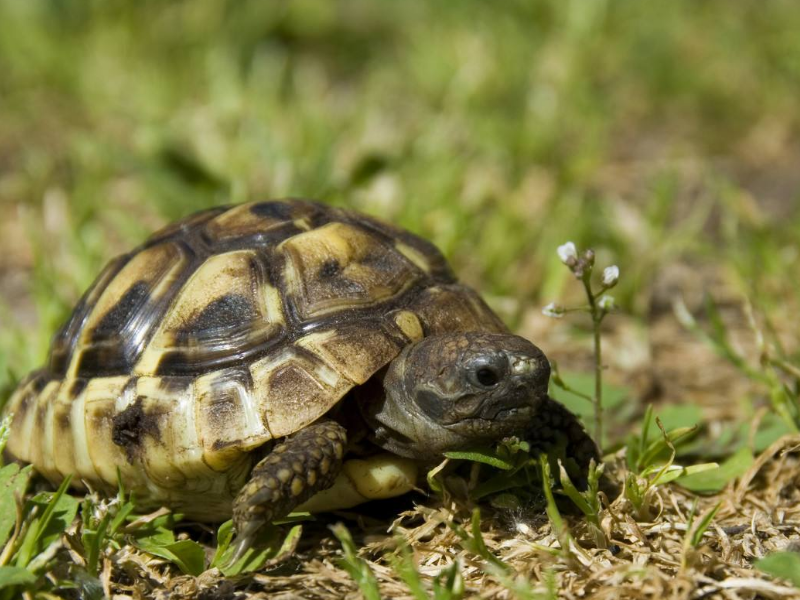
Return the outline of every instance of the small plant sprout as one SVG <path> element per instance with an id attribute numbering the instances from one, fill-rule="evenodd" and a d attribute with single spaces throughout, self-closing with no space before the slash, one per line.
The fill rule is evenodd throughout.
<path id="1" fill-rule="evenodd" d="M 621 269 L 615 265 L 608 266 L 603 270 L 601 283 L 597 289 L 593 288 L 591 277 L 595 264 L 595 252 L 588 248 L 580 254 L 573 242 L 567 242 L 557 248 L 558 258 L 566 265 L 577 279 L 582 282 L 589 304 L 577 307 L 565 307 L 553 302 L 544 307 L 542 311 L 544 315 L 553 318 L 562 318 L 567 312 L 588 312 L 592 319 L 594 343 L 595 373 L 595 386 L 594 395 L 588 398 L 594 406 L 594 438 L 601 447 L 603 442 L 602 361 L 601 334 L 600 334 L 601 324 L 606 315 L 616 308 L 614 297 L 604 293 L 618 284 Z M 554 384 L 569 392 L 573 390 L 563 384 L 559 377 L 553 377 Z"/>

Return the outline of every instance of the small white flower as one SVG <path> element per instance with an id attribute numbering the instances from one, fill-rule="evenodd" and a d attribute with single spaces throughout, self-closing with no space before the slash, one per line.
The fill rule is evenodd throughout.
<path id="1" fill-rule="evenodd" d="M 609 295 L 604 294 L 599 298 L 597 302 L 597 306 L 604 311 L 608 312 L 612 310 L 616 307 L 615 301 L 613 297 Z"/>
<path id="2" fill-rule="evenodd" d="M 542 309 L 542 314 L 548 317 L 553 318 L 562 318 L 565 312 L 564 307 L 556 303 L 551 302 Z"/>
<path id="3" fill-rule="evenodd" d="M 614 286 L 618 282 L 619 276 L 619 268 L 615 265 L 604 268 L 602 282 L 605 287 L 610 288 Z"/>
<path id="4" fill-rule="evenodd" d="M 558 247 L 557 253 L 561 261 L 565 264 L 569 264 L 577 259 L 577 252 L 576 247 L 574 243 L 569 241 L 564 244 Z"/>

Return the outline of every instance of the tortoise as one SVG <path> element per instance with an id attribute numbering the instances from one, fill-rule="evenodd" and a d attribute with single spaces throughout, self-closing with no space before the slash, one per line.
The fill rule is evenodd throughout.
<path id="1" fill-rule="evenodd" d="M 54 483 L 71 474 L 76 485 L 113 493 L 120 479 L 142 505 L 166 505 L 193 519 L 212 522 L 232 517 L 241 547 L 248 547 L 261 525 L 284 516 L 335 481 L 347 453 L 376 446 L 396 456 L 430 463 L 443 453 L 516 435 L 545 450 L 558 438 L 581 469 L 598 457 L 597 448 L 573 414 L 548 396 L 549 363 L 541 350 L 524 338 L 513 335 L 475 291 L 457 281 L 442 254 L 429 241 L 364 214 L 311 201 L 293 199 L 211 208 L 170 225 L 106 266 L 52 342 L 46 366 L 23 379 L 4 409 L 13 419 L 5 452 L 13 459 L 31 464 Z"/>

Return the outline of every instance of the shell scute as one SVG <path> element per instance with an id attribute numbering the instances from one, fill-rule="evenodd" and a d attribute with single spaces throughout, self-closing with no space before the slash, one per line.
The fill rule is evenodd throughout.
<path id="1" fill-rule="evenodd" d="M 205 223 L 202 229 L 203 238 L 212 246 L 227 247 L 250 247 L 275 244 L 308 229 L 295 223 L 293 214 L 298 212 L 296 208 L 282 202 L 265 202 L 236 206 Z"/>
<path id="2" fill-rule="evenodd" d="M 86 377 L 129 373 L 143 349 L 153 325 L 167 308 L 171 297 L 170 292 L 180 281 L 190 258 L 181 244 L 166 243 L 147 248 L 134 255 L 108 284 L 99 296 L 96 304 L 88 316 L 79 336 L 70 372 L 73 376 Z"/>
<path id="3" fill-rule="evenodd" d="M 70 318 L 66 323 L 56 334 L 53 339 L 48 360 L 49 371 L 55 377 L 65 377 L 74 348 L 78 341 L 80 331 L 89 313 L 95 306 L 99 297 L 106 289 L 110 281 L 123 267 L 129 261 L 130 255 L 123 255 L 112 260 L 102 271 L 77 304 Z"/>
<path id="4" fill-rule="evenodd" d="M 242 369 L 229 369 L 211 373 L 197 378 L 195 382 L 195 414 L 196 426 L 203 451 L 203 459 L 212 469 L 223 471 L 241 454 L 268 441 L 272 436 L 265 424 L 261 410 L 252 392 L 253 386 L 249 371 Z"/>
<path id="5" fill-rule="evenodd" d="M 427 240 L 411 233 L 404 229 L 366 215 L 359 215 L 355 221 L 360 226 L 379 236 L 414 264 L 437 281 L 444 283 L 453 283 L 457 280 L 445 258 L 436 246 Z"/>
<path id="6" fill-rule="evenodd" d="M 253 388 L 261 402 L 265 423 L 273 437 L 281 437 L 292 433 L 313 422 L 325 413 L 352 387 L 353 383 L 314 355 L 298 347 L 290 346 L 255 363 L 250 368 L 253 380 Z"/>
<path id="7" fill-rule="evenodd" d="M 285 281 L 289 299 L 299 320 L 310 321 L 339 311 L 380 305 L 398 296 L 422 279 L 423 274 L 401 255 L 365 230 L 346 223 L 335 222 L 291 238 L 279 246 L 278 250 L 286 254 Z"/>
<path id="8" fill-rule="evenodd" d="M 73 449 L 77 472 L 81 473 L 84 478 L 97 482 L 104 482 L 112 490 L 117 479 L 117 468 L 127 484 L 140 485 L 145 477 L 141 468 L 129 461 L 127 449 L 114 442 L 113 420 L 118 413 L 133 402 L 135 394 L 135 383 L 127 376 L 92 378 L 80 399 L 73 403 L 72 424 L 75 429 L 74 434 L 75 445 Z"/>
<path id="9" fill-rule="evenodd" d="M 507 328 L 503 323 L 491 310 L 476 292 L 460 284 L 430 287 L 422 291 L 407 308 L 417 315 L 422 323 L 425 335 L 433 335 L 442 333 L 462 331 L 508 332 Z"/>
<path id="10" fill-rule="evenodd" d="M 190 374 L 206 372 L 211 368 L 222 368 L 232 362 L 240 362 L 280 341 L 284 331 L 285 321 L 278 291 L 269 284 L 261 262 L 252 250 L 240 250 L 211 256 L 196 270 L 177 296 L 136 367 L 136 373 L 142 375 Z"/>
<path id="11" fill-rule="evenodd" d="M 203 224 L 211 220 L 217 216 L 230 210 L 231 206 L 220 206 L 197 212 L 186 217 L 169 224 L 152 235 L 144 244 L 145 247 L 161 243 L 167 240 L 194 236 L 201 228 Z"/>
<path id="12" fill-rule="evenodd" d="M 343 324 L 324 331 L 315 331 L 298 340 L 297 345 L 312 352 L 334 370 L 347 378 L 354 384 L 363 384 L 378 370 L 399 354 L 403 346 L 385 332 L 380 322 L 363 321 L 350 324 Z"/>

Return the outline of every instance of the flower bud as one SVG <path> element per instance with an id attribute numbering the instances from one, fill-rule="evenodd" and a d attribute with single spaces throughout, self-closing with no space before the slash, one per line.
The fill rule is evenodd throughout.
<path id="1" fill-rule="evenodd" d="M 619 277 L 619 268 L 615 265 L 604 268 L 602 282 L 606 288 L 610 288 L 616 285 L 618 281 Z"/>
<path id="2" fill-rule="evenodd" d="M 612 296 L 604 294 L 597 300 L 597 305 L 602 311 L 609 312 L 615 308 L 616 308 L 615 300 Z"/>
<path id="3" fill-rule="evenodd" d="M 583 261 L 590 267 L 594 266 L 595 258 L 595 252 L 591 249 L 587 249 L 583 255 Z"/>
<path id="4" fill-rule="evenodd" d="M 569 266 L 574 265 L 577 260 L 577 252 L 576 247 L 574 243 L 569 241 L 564 244 L 558 247 L 557 252 L 560 259 L 563 263 Z"/>
<path id="5" fill-rule="evenodd" d="M 564 307 L 556 303 L 551 302 L 542 309 L 542 314 L 548 317 L 553 318 L 562 318 L 565 313 Z"/>

